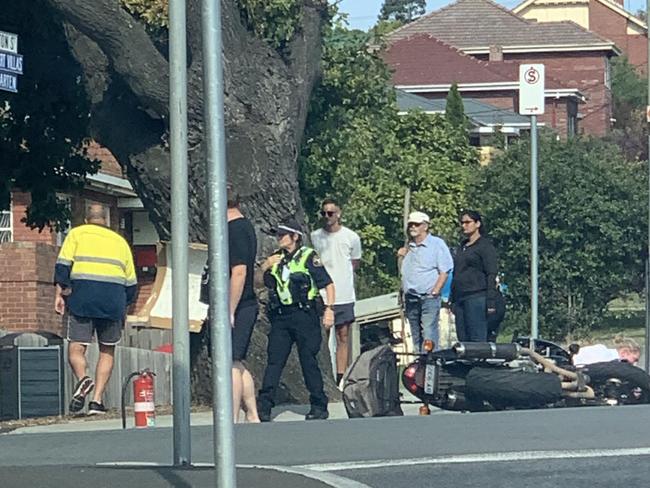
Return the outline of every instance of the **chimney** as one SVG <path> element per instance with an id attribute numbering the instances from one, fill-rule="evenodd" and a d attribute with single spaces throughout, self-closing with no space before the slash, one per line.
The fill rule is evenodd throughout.
<path id="1" fill-rule="evenodd" d="M 503 61 L 503 50 L 502 46 L 496 45 L 491 45 L 489 49 L 489 59 L 487 59 L 491 62 L 499 62 Z"/>

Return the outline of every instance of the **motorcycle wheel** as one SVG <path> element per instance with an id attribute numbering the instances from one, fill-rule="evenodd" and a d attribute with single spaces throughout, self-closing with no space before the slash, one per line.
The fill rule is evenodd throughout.
<path id="1" fill-rule="evenodd" d="M 634 403 L 650 403 L 650 377 L 645 371 L 626 362 L 612 361 L 590 364 L 585 366 L 580 370 L 590 377 L 589 385 L 595 388 L 603 388 L 609 379 L 617 379 L 625 383 L 632 388 L 639 388 L 641 391 L 641 397 Z"/>
<path id="2" fill-rule="evenodd" d="M 466 376 L 466 395 L 470 400 L 490 403 L 495 409 L 516 408 L 540 408 L 557 402 L 562 399 L 562 391 L 560 379 L 556 375 L 548 373 L 534 373 L 504 368 L 475 367 Z"/>

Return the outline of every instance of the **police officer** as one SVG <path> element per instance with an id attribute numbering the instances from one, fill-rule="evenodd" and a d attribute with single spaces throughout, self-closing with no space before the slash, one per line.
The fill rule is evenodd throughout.
<path id="1" fill-rule="evenodd" d="M 334 322 L 333 304 L 335 299 L 335 292 L 332 280 L 322 264 L 315 250 L 302 244 L 304 235 L 299 224 L 293 219 L 285 219 L 275 230 L 280 250 L 272 255 L 262 264 L 261 269 L 264 273 L 264 282 L 269 291 L 268 313 L 271 324 L 268 340 L 268 362 L 258 399 L 259 415 L 261 421 L 270 421 L 271 410 L 274 405 L 274 395 L 293 343 L 296 343 L 305 383 L 310 395 L 311 408 L 305 420 L 328 419 L 327 398 L 323 389 L 323 381 L 317 358 L 321 343 L 321 335 L 319 315 L 317 306 L 318 289 L 325 289 L 326 295 L 323 316 L 323 324 L 326 329 L 331 328 Z"/>

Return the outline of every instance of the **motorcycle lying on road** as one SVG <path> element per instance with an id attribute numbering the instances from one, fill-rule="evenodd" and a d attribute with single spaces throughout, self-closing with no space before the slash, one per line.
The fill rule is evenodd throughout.
<path id="1" fill-rule="evenodd" d="M 478 412 L 496 410 L 639 404 L 650 403 L 650 377 L 641 369 L 626 362 L 614 361 L 591 364 L 577 368 L 572 363 L 572 356 L 579 351 L 579 346 L 571 345 L 568 351 L 553 342 L 537 339 L 531 342 L 529 337 L 515 337 L 510 344 L 458 342 L 448 349 L 435 351 L 431 350 L 418 356 L 402 373 L 402 381 L 405 387 L 424 404 L 425 411 L 431 405 L 447 410 Z"/>

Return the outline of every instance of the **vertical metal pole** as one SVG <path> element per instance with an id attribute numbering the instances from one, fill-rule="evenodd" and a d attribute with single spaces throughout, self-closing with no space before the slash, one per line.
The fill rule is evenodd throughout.
<path id="1" fill-rule="evenodd" d="M 209 223 L 210 312 L 213 391 L 213 415 L 214 453 L 216 484 L 219 488 L 236 488 L 232 391 L 232 373 L 231 330 L 229 308 L 229 273 L 226 178 L 227 173 L 225 140 L 223 87 L 221 1 L 203 0 L 202 7 L 204 98 L 204 117 L 207 152 Z"/>
<path id="2" fill-rule="evenodd" d="M 531 220 L 531 339 L 538 339 L 538 164 L 537 115 L 531 115 L 531 174 L 530 178 Z M 531 348 L 535 347 L 531 345 Z"/>
<path id="3" fill-rule="evenodd" d="M 172 277 L 173 373 L 173 465 L 189 465 L 191 461 L 190 418 L 190 374 L 188 272 L 188 204 L 187 133 L 186 17 L 186 0 L 170 0 L 169 7 L 170 110 L 171 181 Z"/>
<path id="4" fill-rule="evenodd" d="M 644 354 L 645 360 L 645 368 L 646 372 L 650 372 L 650 278 L 648 274 L 650 271 L 650 262 L 646 266 L 646 326 Z M 648 138 L 648 162 L 647 160 L 648 169 L 648 249 L 647 247 L 648 255 L 646 261 L 650 260 L 650 132 Z M 650 107 L 650 29 L 646 29 L 647 43 L 647 63 L 646 68 L 647 86 L 647 112 L 649 112 L 648 107 Z M 646 0 L 646 26 L 650 21 L 650 0 Z"/>

